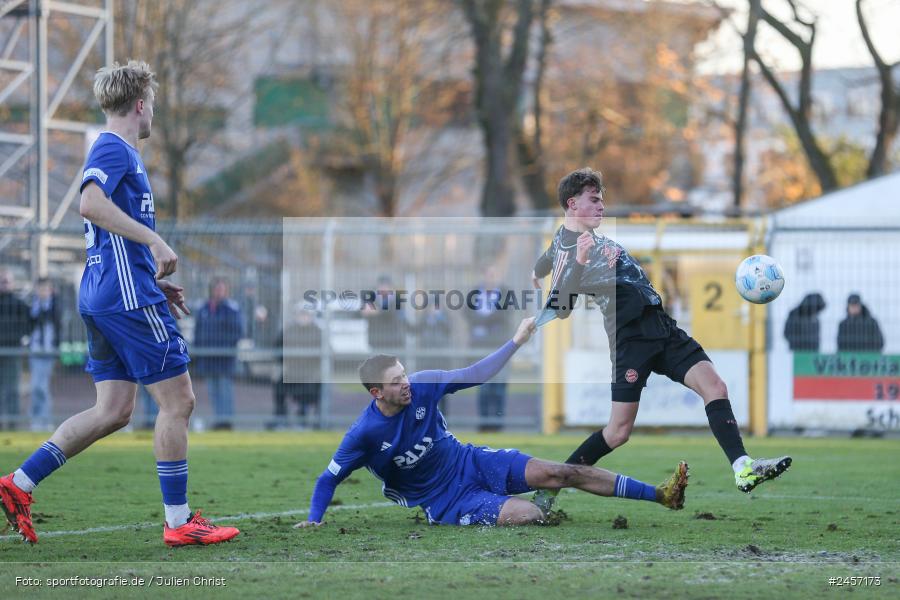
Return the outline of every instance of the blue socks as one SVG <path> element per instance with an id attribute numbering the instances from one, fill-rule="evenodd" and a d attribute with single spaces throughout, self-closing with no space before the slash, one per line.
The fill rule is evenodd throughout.
<path id="1" fill-rule="evenodd" d="M 157 469 L 163 498 L 166 522 L 170 528 L 176 528 L 185 524 L 190 517 L 190 512 L 187 500 L 187 488 L 188 472 L 187 459 L 178 461 L 157 461 Z"/>
<path id="2" fill-rule="evenodd" d="M 656 487 L 631 478 L 629 477 L 617 474 L 615 479 L 614 496 L 640 500 L 656 501 Z"/>
<path id="3" fill-rule="evenodd" d="M 17 487 L 28 493 L 32 492 L 37 485 L 54 471 L 65 464 L 66 458 L 60 448 L 48 440 L 38 448 L 22 465 L 14 474 L 13 480 Z"/>
<path id="4" fill-rule="evenodd" d="M 181 505 L 187 503 L 187 489 L 188 471 L 187 460 L 179 461 L 157 461 L 157 468 L 164 504 L 169 505 Z"/>

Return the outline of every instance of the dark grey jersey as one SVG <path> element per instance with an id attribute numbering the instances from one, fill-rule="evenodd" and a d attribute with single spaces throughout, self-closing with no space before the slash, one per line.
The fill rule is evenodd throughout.
<path id="1" fill-rule="evenodd" d="M 579 233 L 560 227 L 547 251 L 536 262 L 534 272 L 540 278 L 552 273 L 548 304 L 562 318 L 567 318 L 572 309 L 576 296 L 580 294 L 591 295 L 607 317 L 607 329 L 611 331 L 613 314 L 617 329 L 641 315 L 645 306 L 661 305 L 661 299 L 638 262 L 619 244 L 608 237 L 591 232 L 595 242 L 586 265 L 582 265 L 575 260 Z M 611 307 L 609 303 L 615 297 L 615 304 Z"/>

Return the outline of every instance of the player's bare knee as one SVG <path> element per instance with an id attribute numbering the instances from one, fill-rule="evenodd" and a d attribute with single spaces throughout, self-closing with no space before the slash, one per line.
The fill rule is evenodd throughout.
<path id="1" fill-rule="evenodd" d="M 193 412 L 195 407 L 196 401 L 195 395 L 194 395 L 192 390 L 190 390 L 179 399 L 179 407 L 182 413 L 189 417 Z"/>
<path id="2" fill-rule="evenodd" d="M 174 417 L 180 417 L 187 420 L 191 415 L 195 407 L 196 400 L 192 391 L 188 391 L 180 394 L 176 397 L 170 398 L 161 404 L 160 411 L 168 414 Z"/>
<path id="3" fill-rule="evenodd" d="M 134 407 L 134 404 L 115 406 L 108 414 L 107 417 L 107 428 L 109 432 L 117 431 L 127 426 L 130 422 Z"/>
<path id="4" fill-rule="evenodd" d="M 728 391 L 726 383 L 719 377 L 717 376 L 710 386 L 709 394 L 712 399 L 717 399 L 728 398 Z"/>
<path id="5" fill-rule="evenodd" d="M 546 522 L 546 516 L 542 510 L 536 506 L 532 504 L 528 510 L 523 516 L 525 520 L 523 524 L 542 524 Z"/>
<path id="6" fill-rule="evenodd" d="M 514 511 L 510 514 L 506 514 L 499 520 L 497 524 L 503 526 L 516 526 L 536 524 L 542 524 L 546 518 L 542 510 L 536 506 L 530 503 L 524 504 L 521 506 L 516 506 Z"/>
<path id="7" fill-rule="evenodd" d="M 604 429 L 604 437 L 610 448 L 616 448 L 625 444 L 629 440 L 631 432 L 631 427 L 627 426 L 612 428 L 608 427 Z"/>

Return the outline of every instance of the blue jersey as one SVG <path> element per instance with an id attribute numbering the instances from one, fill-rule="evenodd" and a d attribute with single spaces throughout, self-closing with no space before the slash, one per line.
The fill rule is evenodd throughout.
<path id="1" fill-rule="evenodd" d="M 327 468 L 318 481 L 311 503 L 310 520 L 319 521 L 329 502 L 337 484 L 355 470 L 364 467 L 382 482 L 382 490 L 385 497 L 405 507 L 419 506 L 446 494 L 458 476 L 458 467 L 468 448 L 459 442 L 447 429 L 446 421 L 436 406 L 444 395 L 481 384 L 497 374 L 517 349 L 516 343 L 509 341 L 501 348 L 470 367 L 451 371 L 421 371 L 410 376 L 411 402 L 398 413 L 390 417 L 383 415 L 373 400 L 347 432 Z"/>
<path id="2" fill-rule="evenodd" d="M 104 230 L 84 219 L 87 260 L 80 287 L 79 308 L 81 313 L 92 315 L 104 315 L 133 310 L 163 302 L 166 298 L 155 283 L 155 263 L 148 247 Z M 114 204 L 132 218 L 155 231 L 155 217 L 152 193 L 145 167 L 137 150 L 116 134 L 104 131 L 91 148 L 84 167 L 81 190 L 90 182 L 96 183 Z"/>
<path id="3" fill-rule="evenodd" d="M 399 413 L 390 417 L 383 416 L 373 400 L 348 431 L 327 469 L 340 480 L 355 469 L 366 467 L 372 474 L 383 482 L 382 491 L 387 498 L 403 506 L 417 506 L 442 489 L 453 479 L 462 445 L 447 429 L 446 421 L 436 405 L 444 395 L 472 385 L 453 381 L 453 371 L 423 371 L 410 376 L 411 403 Z"/>

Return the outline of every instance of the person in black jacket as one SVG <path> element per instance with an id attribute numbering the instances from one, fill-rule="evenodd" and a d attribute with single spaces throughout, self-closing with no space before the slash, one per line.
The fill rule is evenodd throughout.
<path id="1" fill-rule="evenodd" d="M 361 310 L 361 315 L 368 321 L 368 343 L 373 350 L 394 352 L 402 352 L 406 339 L 406 335 L 409 328 L 400 303 L 390 277 L 382 274 L 378 279 L 374 302 L 365 302 Z"/>
<path id="2" fill-rule="evenodd" d="M 27 304 L 14 293 L 12 275 L 5 269 L 0 269 L 0 428 L 16 429 L 19 415 L 19 386 L 22 360 L 18 352 L 22 351 L 22 338 L 29 333 L 30 325 L 29 310 Z"/>
<path id="3" fill-rule="evenodd" d="M 473 349 L 484 349 L 496 347 L 508 338 L 508 332 L 510 325 L 510 313 L 504 303 L 508 290 L 501 284 L 497 266 L 491 265 L 485 269 L 483 281 L 479 283 L 472 298 L 472 303 L 464 313 L 470 329 L 469 343 Z M 479 431 L 498 431 L 502 429 L 502 420 L 504 415 L 507 391 L 507 373 L 506 368 L 478 388 Z"/>
<path id="4" fill-rule="evenodd" d="M 233 381 L 237 368 L 237 361 L 236 357 L 237 345 L 243 334 L 242 320 L 239 304 L 230 298 L 228 280 L 217 277 L 210 285 L 210 297 L 197 314 L 194 345 L 199 349 L 213 350 L 218 348 L 222 354 L 210 355 L 200 355 L 195 358 L 195 372 L 207 379 L 208 392 L 213 406 L 215 419 L 213 429 L 220 430 L 233 428 L 234 402 Z"/>
<path id="5" fill-rule="evenodd" d="M 818 352 L 820 343 L 820 334 L 818 314 L 825 308 L 826 304 L 821 294 L 817 293 L 810 293 L 805 296 L 799 305 L 790 312 L 785 324 L 784 335 L 792 352 Z"/>
<path id="6" fill-rule="evenodd" d="M 862 303 L 859 294 L 853 293 L 847 298 L 847 316 L 839 325 L 837 344 L 839 352 L 881 352 L 884 344 L 884 339 L 877 320 L 872 316 L 867 306 Z"/>
<path id="7" fill-rule="evenodd" d="M 306 425 L 313 412 L 319 412 L 321 393 L 321 357 L 322 331 L 317 323 L 313 312 L 299 306 L 294 309 L 294 321 L 280 332 L 275 344 L 276 349 L 281 352 L 281 372 L 273 385 L 274 419 L 268 426 L 269 430 L 288 426 L 288 414 L 287 399 L 292 398 L 298 403 L 298 414 Z M 291 356 L 295 352 L 304 354 Z"/>
<path id="8" fill-rule="evenodd" d="M 40 278 L 37 283 L 30 310 L 32 325 L 29 362 L 31 385 L 31 402 L 30 413 L 32 430 L 50 430 L 52 425 L 52 400 L 50 384 L 59 341 L 60 325 L 60 311 L 52 282 L 47 278 Z"/>
<path id="9" fill-rule="evenodd" d="M 602 175 L 587 167 L 566 175 L 558 185 L 558 200 L 565 213 L 565 220 L 547 250 L 534 265 L 533 279 L 536 285 L 548 274 L 552 275 L 545 311 L 554 311 L 559 318 L 568 318 L 580 295 L 590 296 L 603 312 L 605 326 L 614 360 L 611 415 L 607 426 L 591 435 L 568 459 L 566 463 L 591 465 L 629 439 L 637 414 L 641 393 L 651 372 L 659 373 L 692 389 L 703 399 L 711 430 L 731 463 L 737 488 L 747 493 L 764 481 L 777 477 L 792 463 L 789 456 L 772 459 L 751 459 L 745 450 L 738 425 L 731 407 L 726 386 L 700 344 L 683 331 L 663 309 L 661 299 L 637 261 L 617 242 L 594 231 L 600 224 L 604 213 Z M 533 501 L 549 511 L 555 494 L 540 490 Z"/>

